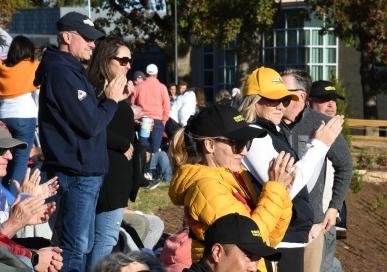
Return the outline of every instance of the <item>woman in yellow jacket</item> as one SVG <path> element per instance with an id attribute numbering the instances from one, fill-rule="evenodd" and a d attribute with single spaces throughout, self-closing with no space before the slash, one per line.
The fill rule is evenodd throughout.
<path id="1" fill-rule="evenodd" d="M 13 137 L 27 143 L 27 148 L 15 150 L 13 153 L 14 158 L 8 167 L 8 174 L 3 180 L 10 185 L 12 194 L 16 194 L 16 189 L 11 181 L 16 180 L 20 183 L 23 181 L 31 148 L 34 140 L 38 109 L 37 103 L 38 95 L 37 87 L 33 85 L 36 70 L 39 64 L 34 58 L 35 49 L 33 43 L 27 38 L 23 36 L 16 36 L 11 43 L 6 60 L 0 62 L 0 118 L 7 126 Z"/>
<path id="2" fill-rule="evenodd" d="M 264 241 L 270 246 L 274 246 L 280 242 L 290 222 L 292 205 L 288 194 L 295 174 L 292 170 L 293 160 L 289 154 L 281 153 L 276 160 L 272 160 L 269 172 L 269 180 L 263 188 L 257 188 L 250 179 L 250 174 L 241 168 L 241 160 L 247 152 L 250 143 L 253 138 L 266 136 L 266 132 L 260 129 L 248 126 L 244 119 L 236 110 L 229 106 L 218 105 L 206 108 L 190 118 L 185 128 L 178 131 L 171 144 L 170 153 L 175 172 L 169 190 L 169 195 L 174 205 L 183 205 L 185 209 L 185 216 L 193 236 L 192 249 L 192 255 L 193 261 L 199 261 L 203 252 L 204 231 L 217 219 L 229 213 L 237 213 L 252 218 L 258 225 Z M 259 271 L 267 271 L 264 261 L 260 261 L 258 267 Z"/>

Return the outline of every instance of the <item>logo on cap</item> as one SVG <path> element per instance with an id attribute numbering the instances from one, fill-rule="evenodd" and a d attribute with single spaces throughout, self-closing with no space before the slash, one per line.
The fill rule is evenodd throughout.
<path id="1" fill-rule="evenodd" d="M 274 84 L 282 83 L 282 79 L 280 78 L 274 78 L 270 81 Z"/>
<path id="2" fill-rule="evenodd" d="M 236 115 L 238 116 L 234 116 L 233 118 L 236 122 L 240 122 L 245 120 L 243 116 L 241 115 Z"/>
<path id="3" fill-rule="evenodd" d="M 326 86 L 324 89 L 324 90 L 329 91 L 335 91 L 336 90 L 334 86 Z"/>
<path id="4" fill-rule="evenodd" d="M 89 25 L 90 26 L 94 26 L 94 23 L 90 20 L 92 19 L 86 18 L 88 19 L 83 20 L 83 23 Z"/>
<path id="5" fill-rule="evenodd" d="M 251 232 L 252 236 L 259 237 L 261 237 L 261 234 L 259 230 L 251 230 Z"/>

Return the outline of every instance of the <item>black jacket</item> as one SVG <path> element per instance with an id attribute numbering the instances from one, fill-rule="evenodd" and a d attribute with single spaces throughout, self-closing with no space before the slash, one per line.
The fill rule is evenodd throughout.
<path id="1" fill-rule="evenodd" d="M 117 108 L 117 103 L 112 100 L 105 99 L 98 103 L 94 89 L 88 80 L 85 70 L 80 62 L 69 53 L 59 51 L 56 47 L 49 47 L 45 52 L 36 73 L 34 84 L 40 86 L 39 111 L 39 125 L 42 148 L 45 158 L 43 167 L 50 171 L 61 171 L 71 175 L 88 176 L 98 176 L 106 173 L 108 166 L 106 143 L 106 127 L 111 120 Z"/>
<path id="2" fill-rule="evenodd" d="M 123 153 L 128 150 L 130 144 L 134 145 L 134 138 L 135 134 L 134 125 L 134 114 L 127 102 L 123 101 L 118 104 L 118 108 L 112 120 L 107 127 L 107 143 L 109 162 L 109 170 L 105 177 L 103 184 L 100 191 L 97 207 L 97 213 L 108 211 L 127 206 L 128 200 L 132 192 L 138 190 L 138 185 L 133 182 L 133 160 L 128 160 Z"/>
<path id="3" fill-rule="evenodd" d="M 292 210 L 292 216 L 291 221 L 288 228 L 282 241 L 285 242 L 304 243 L 308 242 L 308 234 L 311 227 L 313 223 L 313 210 L 309 200 L 309 194 L 305 185 L 298 194 L 294 197 L 292 201 L 293 205 Z M 265 119 L 260 119 L 257 120 L 256 124 L 263 128 L 267 131 L 273 142 L 273 146 L 277 152 L 285 151 L 295 158 L 295 162 L 299 159 L 296 153 L 290 146 L 285 136 L 276 130 L 276 126 L 271 122 Z"/>

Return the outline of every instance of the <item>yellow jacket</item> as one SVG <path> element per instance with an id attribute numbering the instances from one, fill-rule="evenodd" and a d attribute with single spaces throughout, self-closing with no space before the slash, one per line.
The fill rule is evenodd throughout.
<path id="1" fill-rule="evenodd" d="M 282 240 L 291 219 L 291 213 L 292 203 L 283 185 L 274 181 L 267 182 L 259 196 L 255 192 L 253 185 L 246 172 L 242 171 L 241 176 L 245 185 L 241 185 L 241 179 L 236 179 L 230 170 L 223 168 L 210 167 L 198 164 L 186 164 L 179 167 L 171 182 L 169 190 L 169 195 L 172 201 L 176 205 L 185 206 L 187 222 L 195 235 L 199 240 L 204 240 L 204 232 L 215 220 L 227 214 L 236 213 L 249 217 L 255 221 L 259 228 L 263 239 L 268 245 L 275 246 Z M 192 255 L 193 261 L 197 261 L 201 258 L 203 251 L 203 245 L 198 241 L 194 240 L 192 244 Z M 260 261 L 259 266 L 260 271 L 266 271 L 264 268 L 264 263 Z"/>

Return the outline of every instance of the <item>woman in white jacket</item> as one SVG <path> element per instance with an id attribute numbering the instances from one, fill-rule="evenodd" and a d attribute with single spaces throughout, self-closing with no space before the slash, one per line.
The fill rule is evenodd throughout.
<path id="1" fill-rule="evenodd" d="M 298 158 L 296 152 L 292 149 L 278 126 L 281 121 L 285 108 L 290 104 L 291 100 L 298 100 L 298 96 L 286 89 L 279 74 L 271 68 L 260 67 L 250 74 L 245 83 L 244 94 L 245 98 L 240 107 L 243 117 L 254 126 L 265 129 L 268 133 L 266 137 L 254 139 L 248 153 L 243 160 L 243 164 L 258 182 L 258 186 L 263 186 L 268 177 L 269 163 L 282 151 L 290 153 L 295 159 L 294 169 L 297 173 L 290 194 L 293 204 L 293 213 L 291 222 L 283 240 L 277 247 L 283 252 L 278 268 L 280 272 L 288 271 L 299 272 L 304 272 L 303 262 L 304 247 L 310 240 L 309 232 L 313 223 L 313 211 L 309 201 L 309 194 L 316 182 L 327 152 L 334 141 L 342 130 L 343 116 L 334 117 L 328 124 L 322 124 L 308 143 L 309 148 L 307 152 L 302 158 Z"/>

